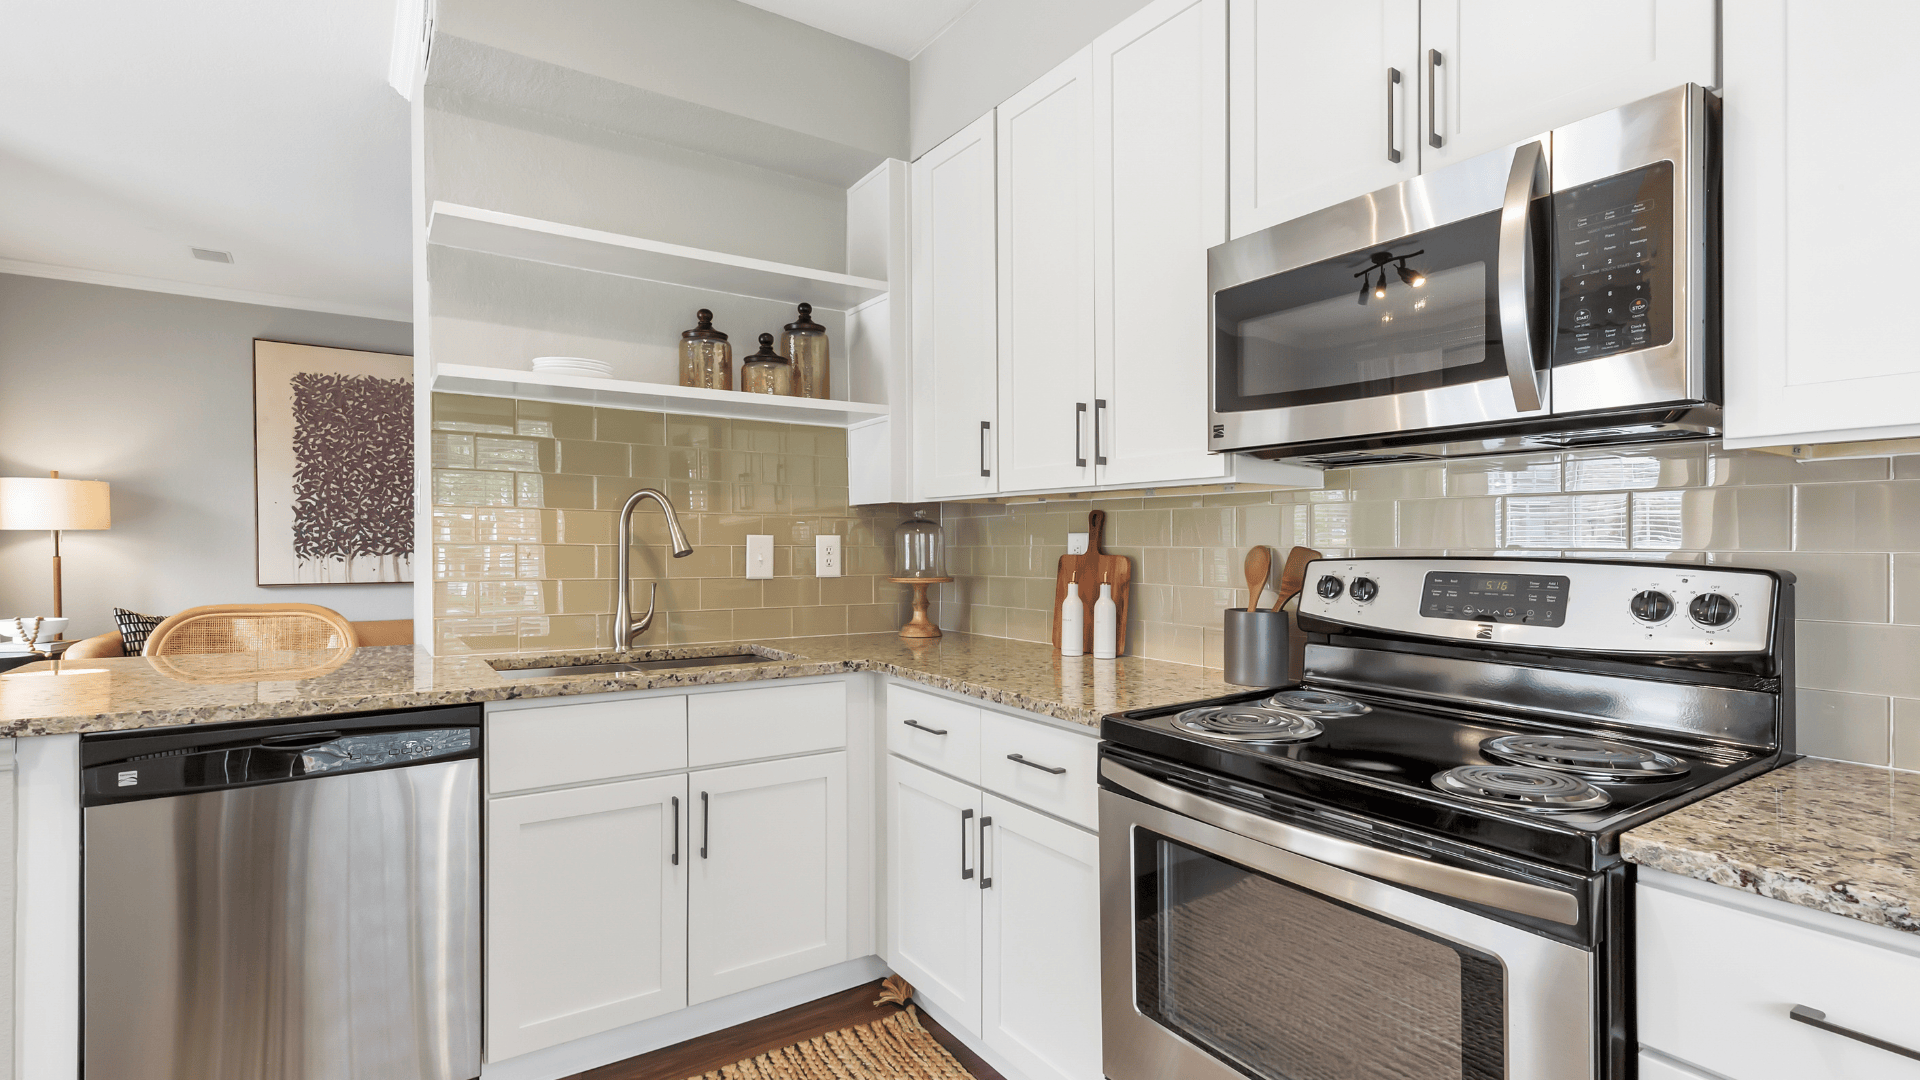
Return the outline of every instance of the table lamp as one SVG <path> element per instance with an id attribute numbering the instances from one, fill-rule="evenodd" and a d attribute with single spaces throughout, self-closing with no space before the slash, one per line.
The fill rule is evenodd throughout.
<path id="1" fill-rule="evenodd" d="M 109 483 L 102 481 L 61 479 L 56 471 L 46 478 L 0 477 L 0 530 L 47 530 L 53 533 L 53 617 L 62 617 L 61 560 L 59 546 L 61 530 L 110 528 Z"/>

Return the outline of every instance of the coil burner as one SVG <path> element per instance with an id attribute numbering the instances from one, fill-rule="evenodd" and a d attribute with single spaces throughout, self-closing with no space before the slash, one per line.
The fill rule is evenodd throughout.
<path id="1" fill-rule="evenodd" d="M 1175 728 L 1198 735 L 1233 742 L 1285 743 L 1306 741 L 1318 736 L 1325 729 L 1313 718 L 1289 711 L 1241 705 L 1194 708 L 1179 714 L 1174 721 Z"/>
<path id="2" fill-rule="evenodd" d="M 1478 802 L 1518 809 L 1552 812 L 1568 812 L 1597 809 L 1611 803 L 1608 794 L 1584 780 L 1566 773 L 1533 767 L 1498 765 L 1468 765 L 1450 769 L 1432 776 L 1431 784 L 1440 790 Z"/>
<path id="3" fill-rule="evenodd" d="M 1508 764 L 1544 768 L 1602 782 L 1662 779 L 1685 775 L 1690 767 L 1686 762 L 1664 753 L 1626 743 L 1593 737 L 1566 735 L 1509 735 L 1486 740 L 1480 751 L 1490 759 Z"/>
<path id="4" fill-rule="evenodd" d="M 1332 718 L 1358 716 L 1372 711 L 1371 707 L 1355 699 L 1319 690 L 1299 688 L 1277 692 L 1265 704 L 1269 708 L 1317 718 Z"/>

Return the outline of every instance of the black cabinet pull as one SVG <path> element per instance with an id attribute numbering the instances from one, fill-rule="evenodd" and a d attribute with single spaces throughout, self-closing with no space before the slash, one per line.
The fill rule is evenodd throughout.
<path id="1" fill-rule="evenodd" d="M 1064 767 L 1051 767 L 1026 759 L 1020 754 L 1015 753 L 1006 755 L 1007 759 L 1022 765 L 1055 775 L 1064 774 L 1068 770 Z"/>
<path id="2" fill-rule="evenodd" d="M 1096 399 L 1094 405 L 1093 428 L 1094 460 L 1095 466 L 1105 466 L 1108 462 L 1102 451 L 1100 420 L 1100 415 L 1107 407 L 1107 401 L 1103 399 Z"/>
<path id="3" fill-rule="evenodd" d="M 1075 428 L 1074 455 L 1076 467 L 1084 468 L 1087 464 L 1082 447 L 1082 423 L 1087 411 L 1087 403 L 1075 403 L 1075 411 L 1074 424 Z"/>
<path id="4" fill-rule="evenodd" d="M 960 876 L 962 880 L 971 880 L 974 875 L 973 869 L 968 866 L 967 857 L 968 823 L 974 816 L 974 811 L 970 808 L 962 810 L 960 826 L 960 858 L 961 872 Z"/>
<path id="5" fill-rule="evenodd" d="M 1796 1004 L 1790 1010 L 1790 1019 L 1823 1030 L 1911 1059 L 1920 1060 L 1920 1051 L 1906 1047 L 1827 1021 L 1823 1011 Z"/>
<path id="6" fill-rule="evenodd" d="M 701 795 L 703 820 L 702 827 L 702 844 L 700 850 L 700 856 L 703 860 L 708 858 L 708 848 L 710 837 L 710 805 L 708 792 L 703 791 Z"/>
<path id="7" fill-rule="evenodd" d="M 991 428 L 991 422 L 982 420 L 980 424 L 980 476 L 984 478 L 992 476 L 992 474 L 987 462 L 988 454 L 988 438 Z"/>
<path id="8" fill-rule="evenodd" d="M 671 798 L 672 808 L 672 818 L 673 846 L 671 860 L 671 864 L 677 866 L 680 861 L 680 843 L 679 832 L 680 800 L 676 796 Z"/>
<path id="9" fill-rule="evenodd" d="M 1396 68 L 1388 67 L 1388 76 L 1386 118 L 1387 128 L 1387 161 L 1398 164 L 1402 159 L 1402 153 L 1395 145 L 1394 97 L 1396 90 L 1402 79 L 1401 72 Z"/>
<path id="10" fill-rule="evenodd" d="M 1438 50 L 1430 49 L 1428 60 L 1428 141 L 1432 148 L 1441 148 L 1444 144 L 1444 139 L 1439 130 L 1437 118 L 1437 71 L 1443 64 L 1443 56 Z"/>
<path id="11" fill-rule="evenodd" d="M 903 721 L 906 726 L 938 736 L 944 736 L 949 733 L 947 730 L 934 728 L 923 725 L 912 719 Z"/>
<path id="12" fill-rule="evenodd" d="M 992 824 L 993 820 L 991 816 L 983 816 L 980 822 L 980 859 L 981 877 L 980 886 L 982 890 L 990 889 L 993 883 L 987 868 L 987 830 Z"/>

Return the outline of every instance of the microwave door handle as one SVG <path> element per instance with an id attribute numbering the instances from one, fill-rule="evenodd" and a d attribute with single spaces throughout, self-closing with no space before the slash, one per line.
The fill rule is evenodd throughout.
<path id="1" fill-rule="evenodd" d="M 1528 286 L 1534 273 L 1529 225 L 1533 198 L 1546 194 L 1547 176 L 1544 148 L 1538 140 L 1519 147 L 1515 153 L 1505 193 L 1499 227 L 1497 277 L 1499 321 L 1507 371 L 1516 407 L 1520 413 L 1539 411 L 1543 406 L 1535 372 L 1532 315 Z"/>

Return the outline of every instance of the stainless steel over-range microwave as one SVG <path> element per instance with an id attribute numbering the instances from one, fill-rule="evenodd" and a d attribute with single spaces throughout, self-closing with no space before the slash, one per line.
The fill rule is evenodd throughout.
<path id="1" fill-rule="evenodd" d="M 1718 97 L 1689 84 L 1212 248 L 1210 448 L 1327 465 L 1696 437 L 1719 433 Z"/>

